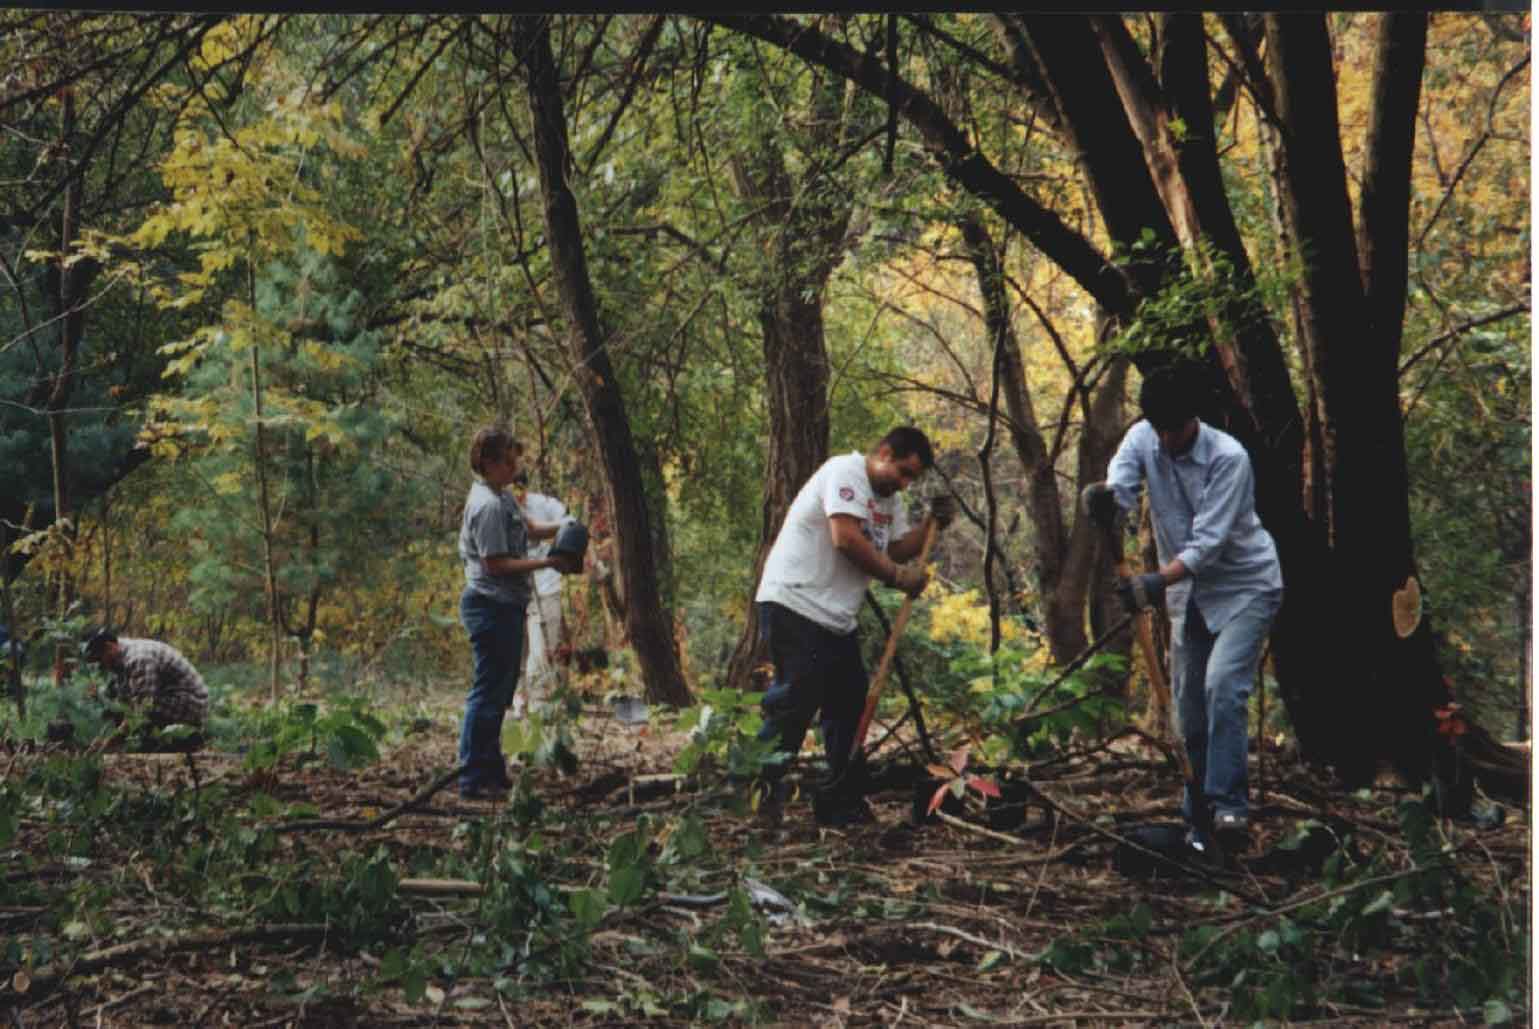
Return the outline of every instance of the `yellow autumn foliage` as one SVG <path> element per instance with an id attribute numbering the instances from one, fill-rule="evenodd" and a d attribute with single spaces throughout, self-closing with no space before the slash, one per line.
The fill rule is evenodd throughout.
<path id="1" fill-rule="evenodd" d="M 936 642 L 958 641 L 985 648 L 990 644 L 991 631 L 989 607 L 977 588 L 948 593 L 933 600 L 929 608 L 930 617 L 929 634 Z M 1001 636 L 1006 641 L 1021 643 L 1035 641 L 1040 638 L 1014 618 L 1006 617 L 1001 620 Z"/>

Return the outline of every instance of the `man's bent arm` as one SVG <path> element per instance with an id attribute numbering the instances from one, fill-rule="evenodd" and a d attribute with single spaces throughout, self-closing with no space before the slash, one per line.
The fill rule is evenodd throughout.
<path id="1" fill-rule="evenodd" d="M 884 584 L 891 585 L 897 573 L 897 564 L 877 549 L 861 530 L 861 521 L 853 515 L 835 514 L 829 517 L 829 531 L 836 551 L 854 564 L 861 570 Z"/>
<path id="2" fill-rule="evenodd" d="M 887 549 L 888 556 L 897 563 L 904 563 L 919 555 L 923 547 L 924 538 L 930 520 L 928 515 L 901 538 L 891 543 Z"/>

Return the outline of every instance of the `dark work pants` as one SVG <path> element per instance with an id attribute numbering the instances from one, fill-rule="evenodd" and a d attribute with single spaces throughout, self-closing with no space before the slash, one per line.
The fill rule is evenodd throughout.
<path id="1" fill-rule="evenodd" d="M 832 782 L 837 782 L 848 768 L 856 729 L 865 704 L 868 682 L 856 632 L 840 635 L 774 602 L 757 603 L 760 630 L 774 665 L 775 677 L 760 703 L 764 722 L 758 739 L 779 741 L 778 749 L 794 757 L 798 753 L 814 715 L 821 711 L 821 726 Z M 776 782 L 786 773 L 784 763 L 765 770 L 768 778 Z"/>

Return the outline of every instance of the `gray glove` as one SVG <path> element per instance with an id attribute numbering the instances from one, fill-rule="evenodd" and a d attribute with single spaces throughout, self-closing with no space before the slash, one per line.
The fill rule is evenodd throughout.
<path id="1" fill-rule="evenodd" d="M 1113 490 L 1103 482 L 1096 482 L 1087 486 L 1081 494 L 1081 507 L 1095 526 L 1105 531 L 1110 531 L 1115 525 L 1119 510 Z"/>
<path id="2" fill-rule="evenodd" d="M 931 500 L 929 507 L 929 513 L 940 529 L 945 529 L 954 519 L 957 509 L 957 503 L 955 497 L 949 494 L 943 494 L 935 497 Z"/>
<path id="3" fill-rule="evenodd" d="M 1136 613 L 1152 606 L 1163 605 L 1166 588 L 1164 577 L 1158 572 L 1152 572 L 1119 579 L 1115 591 L 1129 613 Z"/>
<path id="4" fill-rule="evenodd" d="M 913 597 L 924 591 L 928 581 L 928 575 L 926 570 L 916 565 L 896 565 L 893 581 L 891 585 L 908 595 Z"/>

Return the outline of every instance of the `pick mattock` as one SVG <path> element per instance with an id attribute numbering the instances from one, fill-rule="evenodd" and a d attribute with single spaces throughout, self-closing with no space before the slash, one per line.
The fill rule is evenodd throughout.
<path id="1" fill-rule="evenodd" d="M 865 706 L 855 732 L 850 756 L 852 764 L 858 761 L 886 679 L 895 655 L 898 640 L 904 631 L 912 609 L 914 596 L 906 596 L 897 615 L 869 691 Z M 925 565 L 939 526 L 933 516 L 927 516 L 925 536 L 917 560 L 920 566 Z"/>

